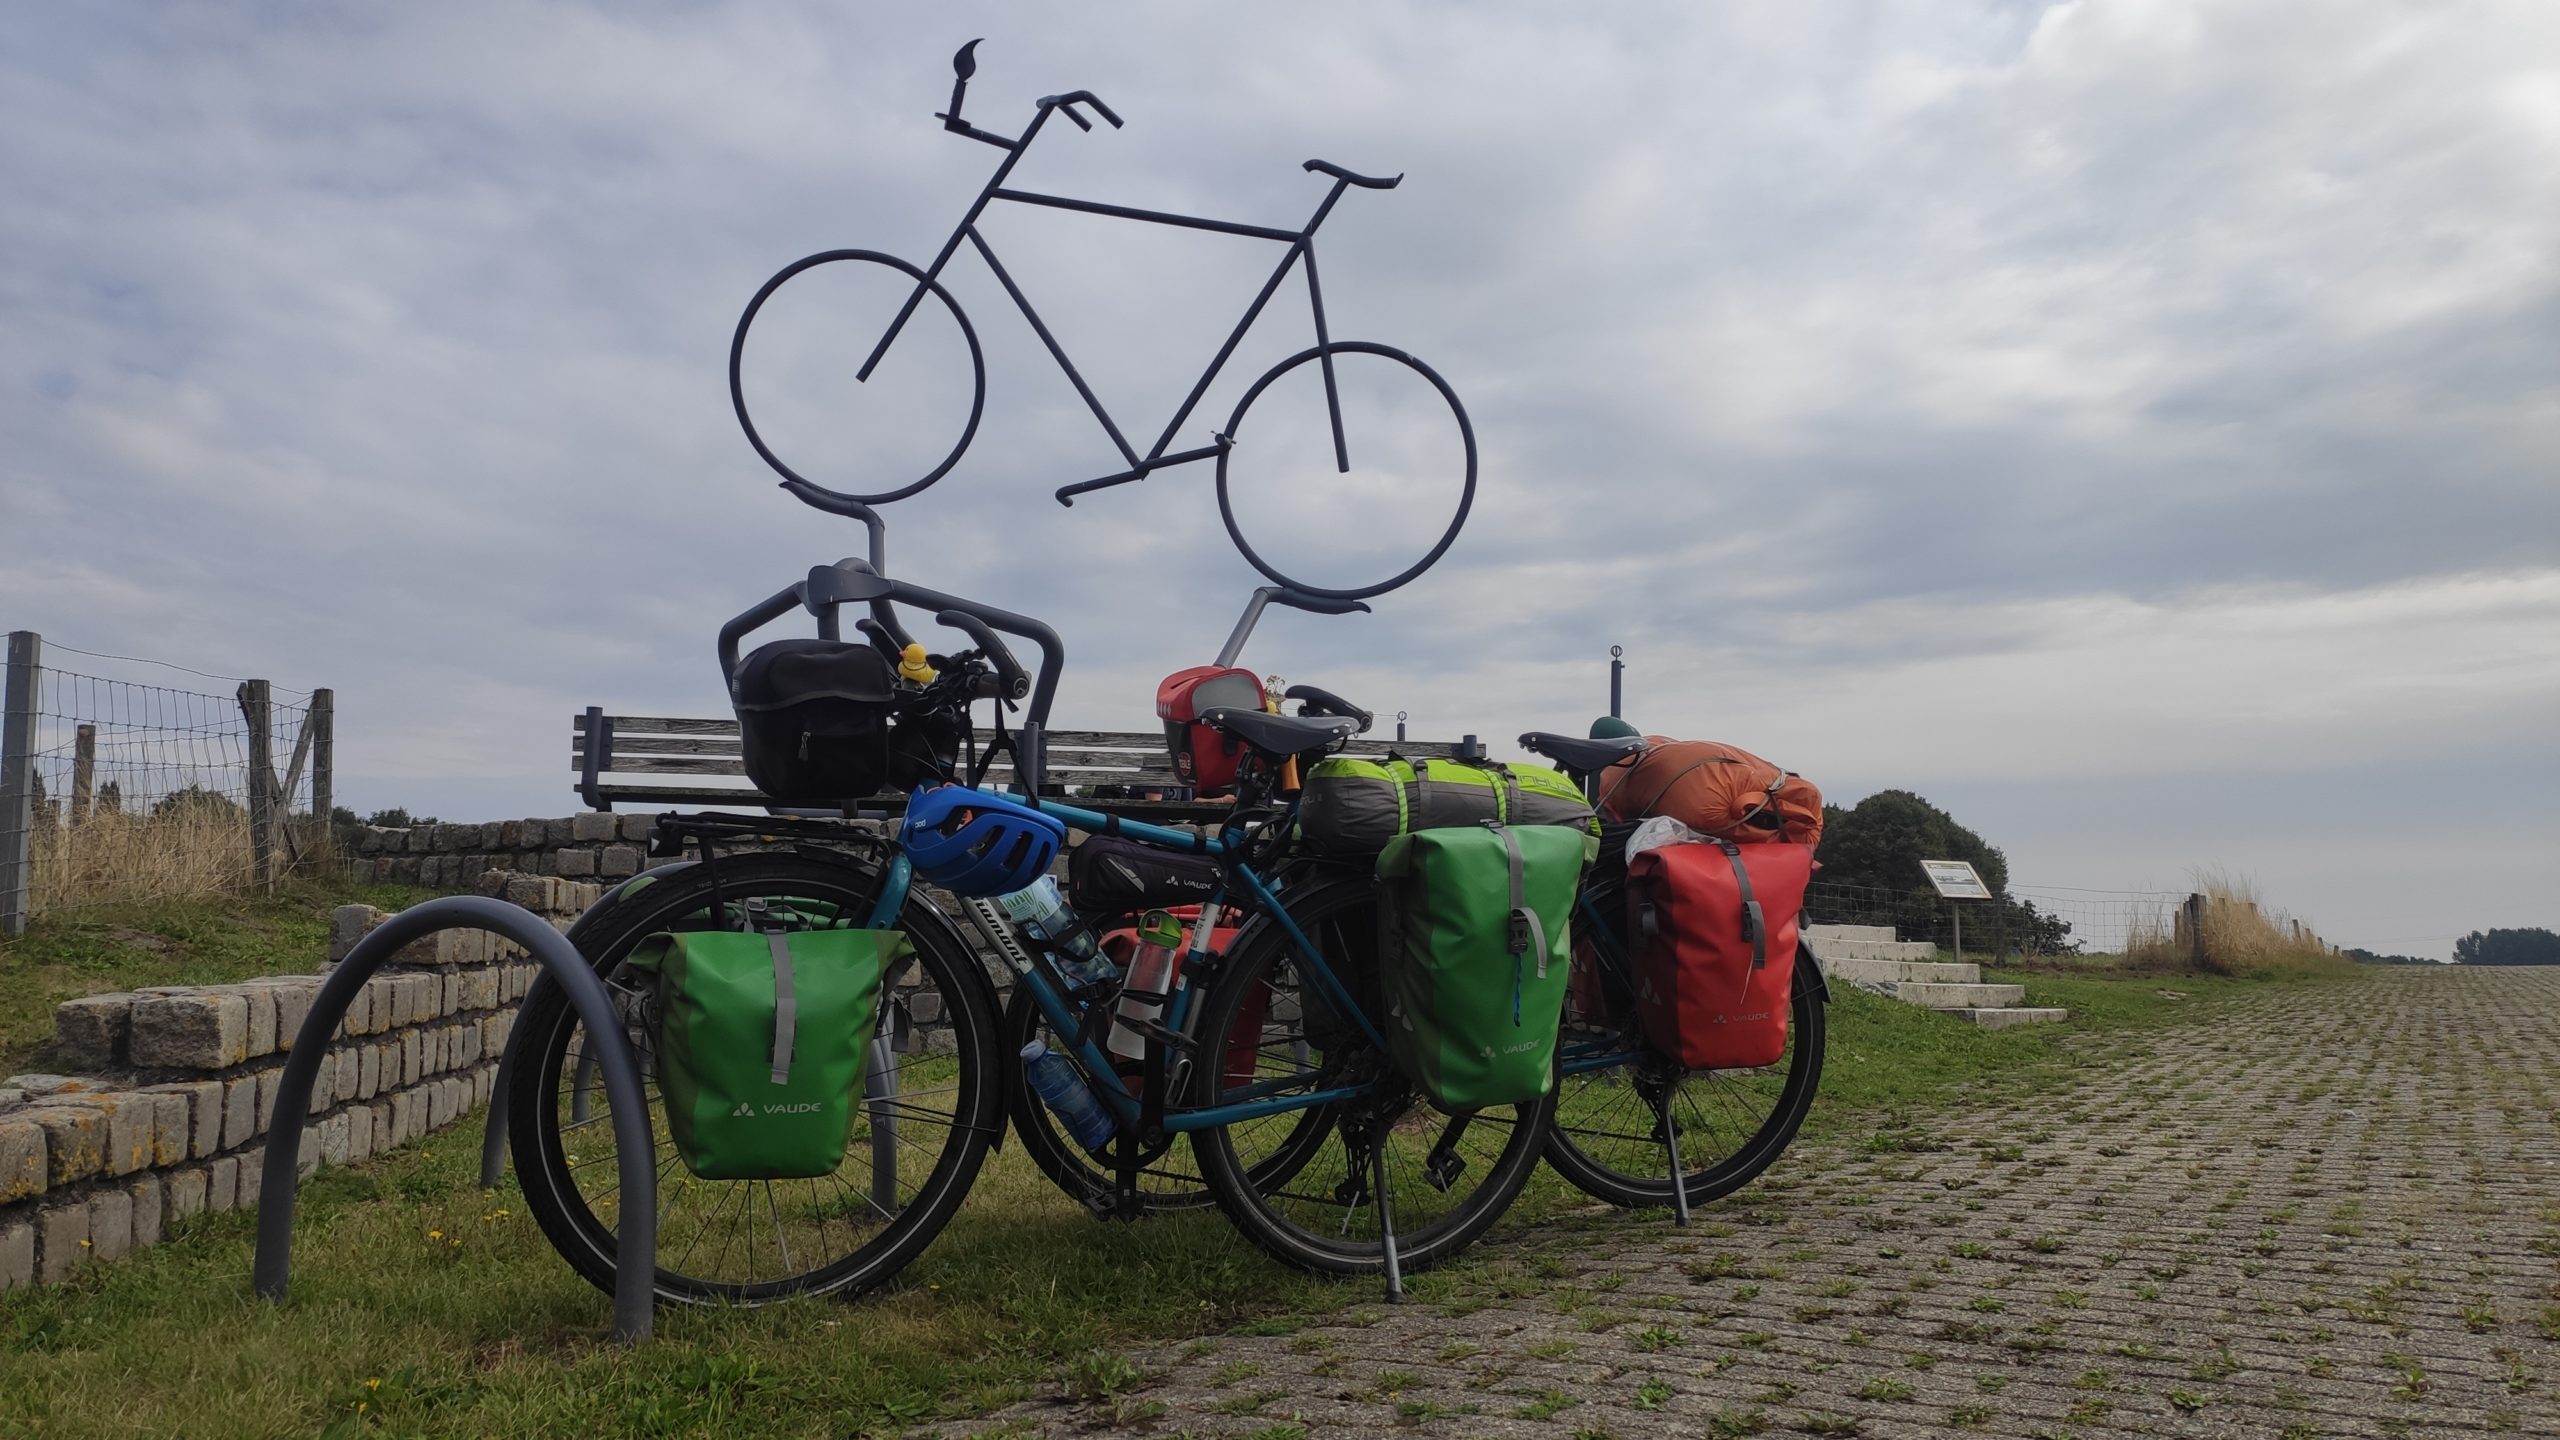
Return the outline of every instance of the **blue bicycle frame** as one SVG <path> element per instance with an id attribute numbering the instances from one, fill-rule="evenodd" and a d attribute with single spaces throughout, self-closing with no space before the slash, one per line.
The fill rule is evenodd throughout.
<path id="1" fill-rule="evenodd" d="M 1171 851 L 1206 854 L 1221 861 L 1221 879 L 1203 905 L 1203 921 L 1194 926 L 1181 971 L 1186 975 L 1214 962 L 1207 948 L 1211 916 L 1227 901 L 1229 876 L 1239 884 L 1256 909 L 1279 926 L 1301 971 L 1316 978 L 1340 1013 L 1350 1016 L 1370 1043 L 1383 1050 L 1386 1039 L 1288 912 L 1272 885 L 1235 853 L 1235 838 L 1229 830 L 1212 837 L 1107 815 L 1043 799 L 1040 809 L 1078 831 L 1111 833 Z M 1212 1106 L 1169 1111 L 1162 1120 L 1167 1132 L 1187 1133 L 1360 1097 L 1363 1087 L 1340 1086 L 1289 1094 L 1269 1093 L 1296 1082 L 1293 1078 L 1244 1087 L 1243 1098 Z M 1036 968 L 1016 976 L 1055 1033 L 1063 1038 L 1083 1035 L 1082 1017 Z M 872 929 L 893 924 L 912 884 L 912 866 L 903 853 L 891 860 L 882 894 L 868 922 Z M 1063 1050 L 1089 1079 L 1116 1073 L 1111 1059 L 1093 1039 L 1066 1040 Z M 1116 1083 L 1091 1087 L 1125 1128 L 1140 1123 L 1140 1101 Z M 1175 1033 L 1187 1031 L 1202 984 L 1184 984 L 1171 998 L 1165 1023 Z"/>

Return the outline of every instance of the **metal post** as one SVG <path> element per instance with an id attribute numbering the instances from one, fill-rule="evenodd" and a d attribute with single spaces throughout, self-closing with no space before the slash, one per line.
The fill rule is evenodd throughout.
<path id="1" fill-rule="evenodd" d="M 488 897 L 454 896 L 433 900 L 394 915 L 357 944 L 323 984 L 286 1058 L 274 1102 L 279 1121 L 268 1136 L 261 1182 L 253 1283 L 258 1295 L 280 1303 L 287 1295 L 299 1172 L 298 1159 L 315 1076 L 354 995 L 395 952 L 422 936 L 457 927 L 489 930 L 525 948 L 552 981 L 565 987 L 592 1049 L 598 1049 L 615 1133 L 621 1203 L 614 1289 L 614 1336 L 629 1343 L 649 1337 L 653 1325 L 657 1192 L 651 1120 L 637 1060 L 602 982 L 561 934 L 527 910 Z"/>
<path id="2" fill-rule="evenodd" d="M 1953 927 L 1954 963 L 1962 964 L 1961 910 L 1961 901 L 1950 899 L 1950 905 Z"/>
<path id="3" fill-rule="evenodd" d="M 259 886 L 272 887 L 276 878 L 272 822 L 274 808 L 270 684 L 264 679 L 241 681 L 237 694 L 248 733 L 248 807 L 255 877 Z"/>
<path id="4" fill-rule="evenodd" d="M 1610 648 L 1610 681 L 1608 714 L 1613 718 L 1623 718 L 1622 684 L 1624 667 L 1622 646 L 1613 644 Z"/>
<path id="5" fill-rule="evenodd" d="M 0 937 L 23 934 L 31 912 L 35 725 L 41 652 L 41 637 L 33 631 L 19 631 L 8 634 L 4 710 L 0 710 Z"/>
<path id="6" fill-rule="evenodd" d="M 85 823 L 92 805 L 95 756 L 96 730 L 95 724 L 83 723 L 76 726 L 73 786 L 68 824 L 73 829 Z"/>
<path id="7" fill-rule="evenodd" d="M 1398 742 L 1406 741 L 1406 724 L 1408 717 L 1408 712 L 1399 709 L 1396 716 L 1397 725 L 1396 738 Z"/>

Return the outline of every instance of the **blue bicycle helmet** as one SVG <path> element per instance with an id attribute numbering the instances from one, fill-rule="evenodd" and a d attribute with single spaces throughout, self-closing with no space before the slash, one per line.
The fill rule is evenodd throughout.
<path id="1" fill-rule="evenodd" d="M 964 898 L 993 897 L 1024 889 L 1048 871 L 1065 839 L 1065 826 L 1054 818 L 1006 797 L 958 785 L 913 792 L 900 833 L 900 843 L 920 878 Z"/>

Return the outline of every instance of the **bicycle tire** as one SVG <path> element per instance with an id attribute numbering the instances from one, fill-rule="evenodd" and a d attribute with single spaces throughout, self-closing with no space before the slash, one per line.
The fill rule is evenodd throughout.
<path id="1" fill-rule="evenodd" d="M 901 1061 L 899 1075 L 937 1083 L 902 1088 L 894 1114 L 898 1129 L 939 1128 L 939 1144 L 893 1138 L 894 1155 L 920 1154 L 929 1164 L 911 1191 L 899 1184 L 888 1207 L 833 1176 L 805 1181 L 702 1181 L 678 1162 L 661 1115 L 652 1114 L 660 1176 L 660 1255 L 653 1286 L 660 1303 L 762 1304 L 802 1295 L 850 1295 L 880 1284 L 916 1257 L 962 1204 L 1003 1118 L 994 1055 L 995 1007 L 975 954 L 921 896 L 910 895 L 899 921 L 913 944 L 915 987 L 895 986 L 896 1002 L 928 1036 L 938 1023 L 950 1036 L 951 1052 Z M 575 1173 L 612 1174 L 611 1137 L 599 1113 L 578 1121 L 575 1096 L 562 1094 L 563 1077 L 575 1074 L 573 1040 L 581 1030 L 559 987 L 538 983 L 519 1013 L 518 1070 L 508 1096 L 510 1143 L 526 1209 L 573 1270 L 603 1290 L 614 1287 L 614 1228 L 603 1214 L 619 1198 L 608 1189 L 589 1195 Z M 801 913 L 831 913 L 858 925 L 877 898 L 881 873 L 865 861 L 765 854 L 684 870 L 623 899 L 581 949 L 620 1002 L 630 1004 L 639 992 L 615 983 L 624 959 L 644 935 L 701 923 L 716 897 L 724 906 L 752 896 L 791 901 Z M 684 1268 L 735 1197 L 734 1231 L 764 1224 L 753 1212 L 758 1193 L 770 1213 L 779 1262 L 772 1274 L 702 1273 Z M 840 1227 L 851 1246 L 820 1263 L 794 1268 L 787 1232 L 807 1224 L 823 1247 Z M 709 1269 L 722 1268 L 737 1235 L 725 1233 Z M 860 1166 L 868 1149 L 859 1138 L 848 1146 L 845 1167 Z M 856 1133 L 867 1133 L 878 1113 L 858 1102 Z M 778 1187 L 807 1186 L 806 1195 L 793 1191 L 788 1225 Z M 935 1127 L 941 1106 L 917 1101 L 949 1094 L 948 1120 Z M 888 1217 L 874 1229 L 849 1197 Z M 647 1045 L 646 1026 L 636 1026 L 635 1045 Z M 595 1127 L 593 1138 L 570 1136 L 583 1126 Z M 680 1220 L 698 1217 L 690 1239 Z M 657 1108 L 654 1074 L 648 1078 L 653 1111 Z M 750 1236 L 748 1259 L 763 1242 Z"/>
<path id="2" fill-rule="evenodd" d="M 1216 469 L 1216 487 L 1222 521 L 1233 544 L 1250 565 L 1275 582 L 1316 596 L 1338 599 L 1364 599 L 1396 589 L 1430 569 L 1453 543 L 1470 513 L 1477 482 L 1477 447 L 1469 417 L 1451 386 L 1430 366 L 1405 352 L 1367 341 L 1335 341 L 1306 349 L 1272 366 L 1241 396 L 1220 438 Z M 1260 553 L 1244 536 L 1231 495 L 1230 460 L 1248 410 L 1273 382 L 1312 359 L 1356 353 L 1374 355 L 1405 365 L 1426 379 L 1448 405 L 1456 421 L 1465 456 L 1465 472 L 1458 507 L 1446 528 L 1422 558 L 1385 581 L 1357 587 L 1330 587 L 1311 584 L 1288 575 Z"/>
<path id="3" fill-rule="evenodd" d="M 1674 1204 L 1669 1160 L 1658 1128 L 1667 1114 L 1678 1126 L 1686 1201 L 1694 1207 L 1731 1193 L 1767 1170 L 1795 1138 L 1818 1091 L 1827 1040 L 1827 1022 L 1815 957 L 1799 943 L 1792 985 L 1788 1050 L 1780 1065 L 1747 1072 L 1688 1072 L 1653 1050 L 1637 1029 L 1631 1002 L 1612 1017 L 1582 1028 L 1600 1045 L 1634 1050 L 1645 1057 L 1631 1067 L 1559 1077 L 1557 1117 L 1546 1138 L 1545 1158 L 1560 1175 L 1592 1197 L 1626 1208 L 1660 1208 Z M 1575 965 L 1596 964 L 1596 952 L 1577 944 Z M 1651 1172 L 1635 1168 L 1642 1158 L 1660 1162 Z M 1568 1034 L 1577 1027 L 1569 1000 Z M 1647 1090 L 1660 1090 L 1658 1106 Z"/>
<path id="4" fill-rule="evenodd" d="M 1400 1269 L 1416 1272 L 1458 1254 L 1494 1224 L 1526 1185 L 1538 1161 L 1553 1095 L 1520 1106 L 1490 1107 L 1460 1120 L 1411 1092 L 1386 1054 L 1349 1027 L 1313 1021 L 1280 925 L 1268 916 L 1256 919 L 1240 937 L 1206 999 L 1194 1103 L 1214 1105 L 1227 1085 L 1228 1051 L 1246 1000 L 1259 984 L 1271 987 L 1250 1077 L 1256 1088 L 1364 1083 L 1371 1098 L 1286 1112 L 1194 1133 L 1194 1147 L 1204 1178 L 1231 1222 L 1256 1245 L 1285 1264 L 1320 1274 L 1375 1274 L 1385 1269 L 1385 1253 L 1362 1175 L 1375 1173 L 1349 1137 L 1354 1129 L 1387 1134 L 1387 1197 L 1394 1216 Z M 1373 963 L 1374 922 L 1375 882 L 1357 876 L 1290 891 L 1288 910 L 1346 984 L 1361 984 L 1359 966 Z M 1425 1170 L 1444 1144 L 1460 1163 L 1444 1183 L 1425 1180 Z M 1301 1040 L 1325 1058 L 1313 1068 L 1277 1053 Z M 1256 1160 L 1276 1121 L 1291 1122 L 1276 1149 Z M 1321 1187 L 1338 1174 L 1343 1178 L 1328 1195 L 1310 1193 L 1302 1177 Z M 1282 1166 L 1272 1165 L 1290 1145 L 1301 1149 Z M 1471 1172 L 1478 1178 L 1461 1196 L 1454 1193 Z M 1497 1127 L 1498 1144 L 1484 1144 L 1486 1127 Z"/>
<path id="5" fill-rule="evenodd" d="M 981 347 L 969 319 L 940 283 L 906 260 L 883 253 L 857 249 L 840 249 L 816 253 L 789 264 L 765 282 L 746 306 L 734 331 L 728 364 L 729 386 L 735 414 L 749 443 L 764 461 L 787 480 L 813 488 L 838 499 L 877 506 L 919 493 L 943 477 L 967 451 L 982 417 L 987 379 Z M 946 457 L 922 478 L 899 488 L 872 494 L 837 491 L 801 475 L 771 449 L 751 419 L 743 390 L 742 357 L 748 333 L 767 300 L 789 280 L 820 265 L 844 261 L 876 263 L 894 268 L 922 283 L 950 312 L 967 344 L 972 369 L 973 396 L 968 419 L 960 436 Z"/>

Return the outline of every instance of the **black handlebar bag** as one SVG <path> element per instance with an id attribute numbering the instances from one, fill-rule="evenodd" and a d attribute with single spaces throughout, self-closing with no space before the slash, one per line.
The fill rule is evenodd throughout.
<path id="1" fill-rule="evenodd" d="M 740 728 L 742 758 L 747 775 L 772 801 L 789 805 L 841 805 L 877 794 L 891 777 L 897 680 L 888 658 L 869 645 L 796 637 L 767 643 L 744 657 L 729 681 L 733 706 Z"/>

